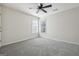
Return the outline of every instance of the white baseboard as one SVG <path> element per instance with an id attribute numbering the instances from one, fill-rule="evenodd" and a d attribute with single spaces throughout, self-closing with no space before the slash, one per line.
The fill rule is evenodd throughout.
<path id="1" fill-rule="evenodd" d="M 66 42 L 64 43 L 72 44 L 79 45 L 79 43 L 75 42 L 71 42 L 63 40 L 57 39 L 59 38 L 53 38 L 47 37 L 43 37 L 41 38 L 49 39 L 57 41 Z"/>
<path id="2" fill-rule="evenodd" d="M 11 44 L 17 43 L 23 41 L 33 39 L 38 37 L 36 35 L 35 37 L 33 36 L 30 37 L 30 35 L 27 39 L 27 37 L 23 39 L 19 40 L 15 42 L 5 43 L 6 44 L 1 44 L 1 47 L 4 46 Z"/>

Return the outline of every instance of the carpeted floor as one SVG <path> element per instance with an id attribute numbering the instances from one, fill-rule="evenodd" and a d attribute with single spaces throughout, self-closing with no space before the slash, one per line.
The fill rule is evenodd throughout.
<path id="1" fill-rule="evenodd" d="M 53 40 L 41 38 L 36 38 L 38 39 L 25 40 L 27 41 L 20 42 L 13 44 L 5 46 L 0 48 L 0 51 L 1 55 L 12 56 L 79 56 L 79 46 L 78 45 L 70 44 L 63 42 L 61 42 Z"/>

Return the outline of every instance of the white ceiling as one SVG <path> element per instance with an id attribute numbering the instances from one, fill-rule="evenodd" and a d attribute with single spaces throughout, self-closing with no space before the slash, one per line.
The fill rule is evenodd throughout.
<path id="1" fill-rule="evenodd" d="M 39 3 L 5 3 L 2 5 L 4 5 L 11 8 L 17 9 L 17 10 L 25 12 L 33 15 L 38 17 L 42 17 L 46 16 L 60 12 L 66 10 L 77 7 L 79 6 L 79 3 L 52 3 L 52 7 L 44 9 L 48 12 L 46 13 L 44 13 L 44 12 L 40 10 L 38 14 L 36 13 L 37 11 L 37 5 L 38 7 Z M 49 3 L 45 3 L 47 4 L 43 4 L 46 5 L 51 4 Z M 57 8 L 57 9 L 59 10 L 55 11 L 53 10 Z M 32 9 L 31 10 L 31 8 L 32 8 Z"/>

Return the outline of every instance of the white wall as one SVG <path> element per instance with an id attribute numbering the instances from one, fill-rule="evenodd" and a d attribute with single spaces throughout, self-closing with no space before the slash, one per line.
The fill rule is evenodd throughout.
<path id="1" fill-rule="evenodd" d="M 57 13 L 53 15 L 51 15 L 45 18 L 41 18 L 40 20 L 42 21 L 43 20 L 47 20 L 47 33 L 41 33 L 41 36 L 46 38 L 53 39 L 61 41 L 71 42 L 79 44 L 79 7 L 78 7 L 76 8 L 75 8 L 65 11 Z"/>
<path id="2" fill-rule="evenodd" d="M 2 29 L 1 22 L 1 5 L 0 8 L 0 48 L 1 46 L 1 33 Z"/>
<path id="3" fill-rule="evenodd" d="M 2 45 L 5 45 L 17 42 L 29 39 L 29 38 L 33 38 L 37 36 L 37 34 L 32 34 L 32 30 L 30 29 L 32 28 L 31 25 L 32 27 L 31 23 L 33 19 L 39 20 L 38 19 L 38 18 L 31 15 L 26 14 L 18 11 L 16 10 L 11 9 L 6 7 L 3 7 L 2 16 L 2 25 L 3 29 L 2 34 Z"/>

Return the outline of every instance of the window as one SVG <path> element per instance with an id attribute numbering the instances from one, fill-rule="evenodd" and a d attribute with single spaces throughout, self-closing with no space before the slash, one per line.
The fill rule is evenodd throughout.
<path id="1" fill-rule="evenodd" d="M 32 20 L 32 33 L 38 33 L 38 32 L 39 28 L 38 30 L 39 25 L 38 20 Z"/>
<path id="2" fill-rule="evenodd" d="M 41 32 L 44 33 L 46 32 L 46 21 L 45 20 L 41 22 Z"/>
<path id="3" fill-rule="evenodd" d="M 46 20 L 40 21 L 36 20 L 32 20 L 32 33 L 38 33 L 39 35 L 39 31 L 43 33 L 47 32 L 46 31 Z"/>

